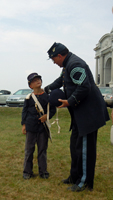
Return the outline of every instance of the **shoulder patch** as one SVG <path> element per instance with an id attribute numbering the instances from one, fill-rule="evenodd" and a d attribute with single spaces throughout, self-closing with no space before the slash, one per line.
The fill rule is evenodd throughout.
<path id="1" fill-rule="evenodd" d="M 29 93 L 26 97 L 25 99 L 30 99 L 30 97 L 32 93 Z"/>

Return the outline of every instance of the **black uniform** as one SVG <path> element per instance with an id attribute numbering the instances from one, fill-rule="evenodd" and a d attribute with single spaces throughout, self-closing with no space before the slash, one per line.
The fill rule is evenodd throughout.
<path id="1" fill-rule="evenodd" d="M 22 113 L 22 120 L 21 125 L 25 124 L 26 128 L 26 137 L 25 150 L 24 169 L 23 173 L 27 173 L 32 175 L 33 173 L 32 168 L 33 170 L 33 155 L 35 148 L 35 143 L 37 143 L 38 151 L 38 160 L 39 174 L 41 175 L 47 172 L 47 154 L 48 140 L 48 136 L 43 124 L 40 120 L 39 121 L 40 116 L 35 107 L 35 103 L 31 95 L 30 97 L 25 99 L 23 110 Z M 36 95 L 37 98 L 40 103 L 41 104 L 45 114 L 47 113 L 47 106 L 49 97 L 48 96 L 46 93 L 44 93 L 40 95 Z M 55 107 L 50 105 L 50 109 L 49 118 L 51 119 L 54 114 L 55 114 L 56 110 L 56 108 Z"/>
<path id="2" fill-rule="evenodd" d="M 48 86 L 50 90 L 62 87 L 63 86 L 68 102 L 70 106 L 68 108 L 71 115 L 71 125 L 72 133 L 70 141 L 70 148 L 72 161 L 71 164 L 71 168 L 70 172 L 73 182 L 81 188 L 85 184 L 87 184 L 89 188 L 93 189 L 94 172 L 95 168 L 96 156 L 96 150 L 97 132 L 99 128 L 106 124 L 106 121 L 109 120 L 109 117 L 105 103 L 101 94 L 98 88 L 95 84 L 92 74 L 87 64 L 80 58 L 70 52 L 69 52 L 65 59 L 63 63 L 63 68 L 61 76 Z"/>

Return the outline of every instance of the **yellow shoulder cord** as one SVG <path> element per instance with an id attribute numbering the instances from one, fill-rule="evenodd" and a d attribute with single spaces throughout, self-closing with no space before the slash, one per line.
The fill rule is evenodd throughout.
<path id="1" fill-rule="evenodd" d="M 32 97 L 34 100 L 35 101 L 35 107 L 38 112 L 42 112 L 44 114 L 44 111 L 40 103 L 39 102 L 35 95 L 34 95 L 34 93 L 31 94 L 32 95 Z M 48 128 L 49 131 L 49 137 L 52 143 L 51 132 L 50 130 L 51 125 L 49 121 L 49 102 L 47 106 L 47 120 L 45 122 Z M 37 106 L 39 107 L 37 108 Z M 39 109 L 38 109 L 39 108 Z M 44 124 L 44 123 L 43 124 Z"/>

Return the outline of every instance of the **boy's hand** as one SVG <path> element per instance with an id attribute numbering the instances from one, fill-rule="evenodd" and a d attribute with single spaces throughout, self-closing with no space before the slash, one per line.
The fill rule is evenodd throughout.
<path id="1" fill-rule="evenodd" d="M 42 123 L 46 121 L 47 119 L 47 114 L 44 114 L 43 116 L 38 119 L 42 122 Z"/>
<path id="2" fill-rule="evenodd" d="M 25 136 L 26 132 L 26 129 L 25 124 L 23 124 L 22 128 L 22 132 Z"/>

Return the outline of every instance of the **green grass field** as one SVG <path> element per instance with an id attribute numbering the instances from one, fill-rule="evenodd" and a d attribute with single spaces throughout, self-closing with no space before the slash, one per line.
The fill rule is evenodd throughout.
<path id="1" fill-rule="evenodd" d="M 59 109 L 59 122 L 61 129 L 60 135 L 57 132 L 57 127 L 56 123 L 51 127 L 52 137 L 52 144 L 49 140 L 48 149 L 48 170 L 50 173 L 49 179 L 45 180 L 39 178 L 38 176 L 29 180 L 24 180 L 22 176 L 23 168 L 24 155 L 25 139 L 25 135 L 22 134 L 21 129 L 21 114 L 22 108 L 18 108 L 0 107 L 0 200 L 11 200 L 15 199 L 20 200 L 113 200 L 113 146 L 110 142 L 110 129 L 112 124 L 111 120 L 107 122 L 107 125 L 99 129 L 97 144 L 97 158 L 95 174 L 94 189 L 92 192 L 86 190 L 79 193 L 75 192 L 67 191 L 67 185 L 62 184 L 61 180 L 69 176 L 70 166 L 70 151 L 69 147 L 70 143 L 70 134 L 69 129 L 70 121 L 70 117 L 67 109 Z M 38 175 L 37 158 L 37 147 L 34 154 L 34 173 Z M 53 122 L 56 116 L 50 121 Z M 111 109 L 108 109 L 109 113 L 111 113 Z"/>

